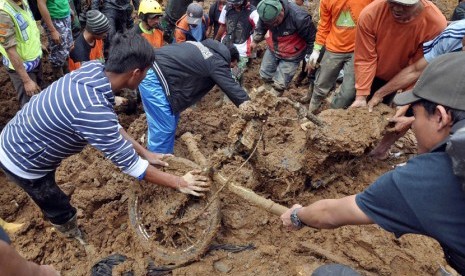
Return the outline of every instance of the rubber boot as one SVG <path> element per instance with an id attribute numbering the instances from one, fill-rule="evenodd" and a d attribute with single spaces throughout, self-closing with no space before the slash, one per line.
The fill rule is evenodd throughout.
<path id="1" fill-rule="evenodd" d="M 79 228 L 78 229 L 77 218 L 77 214 L 75 214 L 70 220 L 65 223 L 60 225 L 52 224 L 56 230 L 57 230 L 63 235 L 68 238 L 72 238 L 83 239 L 82 234 Z"/>
<path id="2" fill-rule="evenodd" d="M 316 98 L 312 98 L 309 105 L 308 109 L 308 113 L 315 114 L 316 114 L 317 110 L 319 109 L 321 105 L 321 101 L 319 100 L 314 99 Z"/>
<path id="3" fill-rule="evenodd" d="M 309 83 L 309 87 L 307 91 L 306 95 L 305 95 L 299 99 L 299 103 L 300 102 L 305 104 L 310 102 L 311 101 L 313 92 L 314 84 L 315 83 L 311 82 Z"/>

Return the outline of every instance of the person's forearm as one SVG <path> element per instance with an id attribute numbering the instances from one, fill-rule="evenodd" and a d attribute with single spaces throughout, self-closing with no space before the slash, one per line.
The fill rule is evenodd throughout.
<path id="1" fill-rule="evenodd" d="M 144 180 L 155 184 L 172 188 L 177 189 L 181 186 L 182 187 L 186 186 L 185 182 L 181 177 L 170 174 L 159 170 L 150 164 L 147 168 L 146 173 L 144 177 Z"/>
<path id="2" fill-rule="evenodd" d="M 124 138 L 132 144 L 134 149 L 140 156 L 145 157 L 145 153 L 148 150 L 139 143 L 132 137 L 122 128 L 120 128 L 119 131 Z"/>
<path id="3" fill-rule="evenodd" d="M 39 11 L 42 17 L 42 18 L 50 31 L 51 32 L 56 30 L 53 24 L 50 14 L 46 5 L 46 0 L 38 0 L 37 2 Z"/>
<path id="4" fill-rule="evenodd" d="M 328 209 L 329 208 L 331 199 L 324 199 L 326 200 L 321 200 L 314 203 L 299 210 L 298 216 L 303 223 L 308 226 L 319 229 L 331 229 L 339 227 L 339 225 L 331 222 L 328 218 L 329 214 Z"/>
<path id="5" fill-rule="evenodd" d="M 226 30 L 226 26 L 225 24 L 221 24 L 216 35 L 215 40 L 216 40 L 220 41 L 221 39 L 221 38 L 225 32 Z"/>
<path id="6" fill-rule="evenodd" d="M 9 59 L 12 64 L 13 68 L 14 68 L 16 73 L 18 74 L 21 79 L 23 83 L 25 83 L 32 80 L 29 76 L 24 66 L 22 58 L 19 55 L 16 50 L 16 46 L 14 46 L 7 49 L 6 50 Z"/>
<path id="7" fill-rule="evenodd" d="M 418 79 L 422 71 L 415 70 L 415 66 L 412 64 L 402 70 L 387 83 L 375 92 L 379 97 L 384 97 L 392 93 L 395 93 L 397 90 L 406 88 L 407 87 Z"/>
<path id="8" fill-rule="evenodd" d="M 0 241 L 0 267 L 1 275 L 10 275 L 21 276 L 36 275 L 41 276 L 40 270 L 40 266 L 32 262 L 28 261 L 19 255 L 14 249 L 14 248 L 9 245 L 3 241 Z"/>
<path id="9" fill-rule="evenodd" d="M 338 199 L 327 199 L 321 200 L 299 210 L 297 214 L 300 220 L 307 225 L 314 228 L 323 229 L 332 229 L 347 225 L 357 225 L 374 223 L 360 210 L 355 201 L 356 194 Z"/>

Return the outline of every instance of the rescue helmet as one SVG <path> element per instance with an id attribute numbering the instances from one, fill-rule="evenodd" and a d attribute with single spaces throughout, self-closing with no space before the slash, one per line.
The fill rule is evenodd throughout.
<path id="1" fill-rule="evenodd" d="M 153 14 L 162 16 L 163 12 L 161 5 L 155 0 L 142 0 L 140 3 L 138 13 L 139 17 L 144 16 L 142 15 Z"/>

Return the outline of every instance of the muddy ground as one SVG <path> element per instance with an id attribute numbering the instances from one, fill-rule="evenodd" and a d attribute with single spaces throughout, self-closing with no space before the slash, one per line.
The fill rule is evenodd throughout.
<path id="1" fill-rule="evenodd" d="M 128 260 L 114 269 L 114 276 L 132 270 L 135 275 L 155 274 L 146 268 L 163 265 L 158 256 L 134 231 L 129 220 L 128 208 L 133 188 L 139 191 L 144 223 L 149 232 L 156 233 L 159 225 L 150 222 L 162 221 L 168 210 L 180 202 L 190 202 L 191 206 L 205 206 L 206 201 L 192 199 L 178 193 L 143 182 L 139 182 L 123 174 L 97 151 L 89 147 L 81 153 L 65 160 L 56 173 L 57 181 L 62 189 L 72 197 L 72 203 L 78 210 L 79 223 L 86 234 L 89 245 L 85 247 L 73 240 L 67 240 L 58 235 L 48 222 L 44 221 L 39 210 L 22 190 L 7 181 L 4 175 L 0 173 L 0 216 L 6 220 L 26 223 L 22 230 L 12 236 L 14 247 L 27 259 L 43 264 L 52 264 L 64 275 L 90 275 L 91 267 L 99 260 L 115 253 L 125 255 Z M 351 226 L 333 230 L 318 230 L 307 228 L 292 233 L 282 227 L 279 218 L 247 203 L 224 188 L 219 194 L 220 208 L 209 210 L 208 215 L 221 214 L 219 227 L 211 243 L 235 250 L 238 246 L 253 245 L 242 251 L 218 249 L 208 251 L 195 262 L 172 270 L 172 275 L 309 275 L 315 267 L 338 260 L 348 264 L 365 275 L 432 275 L 443 262 L 442 249 L 434 240 L 425 237 L 410 235 L 398 239 L 376 226 Z M 228 177 L 234 175 L 234 181 L 253 190 L 258 194 L 286 206 L 296 203 L 307 204 L 322 198 L 338 198 L 360 192 L 379 176 L 415 153 L 415 142 L 411 135 L 398 142 L 394 150 L 400 153 L 400 157 L 392 157 L 384 161 L 374 161 L 365 156 L 379 138 L 384 120 L 393 110 L 379 111 L 378 116 L 371 116 L 358 111 L 328 111 L 319 116 L 328 125 L 323 129 L 312 126 L 307 132 L 300 128 L 296 112 L 288 108 L 276 109 L 264 125 L 263 136 L 258 143 L 256 152 L 241 170 L 237 170 L 251 152 L 243 148 L 227 158 L 223 157 L 219 170 Z M 202 153 L 212 160 L 218 160 L 235 138 L 229 130 L 240 118 L 238 111 L 230 102 L 217 108 L 213 103 L 223 95 L 217 88 L 194 107 L 183 112 L 177 131 L 178 139 L 186 131 L 193 134 Z M 3 67 L 0 73 L 0 129 L 13 117 L 18 108 L 14 90 Z M 119 114 L 122 125 L 140 141 L 144 141 L 146 128 L 144 115 L 140 106 L 136 115 Z M 179 238 L 173 238 L 167 248 L 181 247 L 197 238 L 207 218 L 201 218 L 192 226 L 183 226 L 184 231 L 193 231 Z M 259 61 L 255 59 L 246 75 L 245 86 L 250 89 L 261 84 L 257 74 Z M 184 143 L 177 139 L 175 150 L 176 156 L 192 159 Z M 294 100 L 304 94 L 305 89 L 293 87 L 284 95 Z M 443 11 L 450 12 L 455 3 L 444 3 Z M 187 169 L 174 167 L 169 172 L 181 174 Z M 357 139 L 356 132 L 364 139 Z"/>

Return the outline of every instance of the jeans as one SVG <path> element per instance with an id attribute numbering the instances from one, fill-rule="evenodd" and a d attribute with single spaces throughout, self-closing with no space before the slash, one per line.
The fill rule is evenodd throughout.
<path id="1" fill-rule="evenodd" d="M 323 101 L 327 96 L 337 80 L 339 73 L 343 68 L 344 72 L 344 76 L 340 91 L 339 93 L 335 94 L 330 107 L 335 109 L 340 108 L 346 108 L 351 105 L 355 98 L 356 91 L 355 88 L 354 62 L 353 53 L 334 53 L 326 50 L 320 63 L 320 68 L 317 72 L 315 82 L 312 98 L 318 102 Z"/>
<path id="2" fill-rule="evenodd" d="M 272 82 L 275 89 L 279 91 L 283 91 L 287 89 L 295 74 L 301 60 L 289 61 L 284 60 L 277 58 L 268 48 L 263 57 L 260 69 L 260 75 L 262 79 L 266 82 Z"/>
<path id="3" fill-rule="evenodd" d="M 58 225 L 64 224 L 72 218 L 76 213 L 76 209 L 71 206 L 69 197 L 59 188 L 55 181 L 55 170 L 40 178 L 36 179 L 24 179 L 14 174 L 5 168 L 0 161 L 0 169 L 2 169 L 7 177 L 24 190 L 29 196 L 40 208 L 46 218 L 52 223 Z"/>

